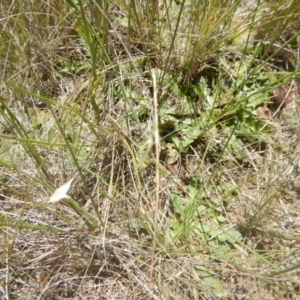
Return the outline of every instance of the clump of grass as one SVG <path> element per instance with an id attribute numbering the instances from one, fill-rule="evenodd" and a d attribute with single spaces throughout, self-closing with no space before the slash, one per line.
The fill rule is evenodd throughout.
<path id="1" fill-rule="evenodd" d="M 275 4 L 238 1 L 209 2 L 185 1 L 147 1 L 143 3 L 120 1 L 80 1 L 58 2 L 23 1 L 12 7 L 8 0 L 1 3 L 1 60 L 0 135 L 2 140 L 0 150 L 2 257 L 6 262 L 1 285 L 10 299 L 45 298 L 51 295 L 57 298 L 85 299 L 89 296 L 122 299 L 205 299 L 230 298 L 243 296 L 296 298 L 299 292 L 298 265 L 293 262 L 297 255 L 297 233 L 288 226 L 297 220 L 293 206 L 285 206 L 296 184 L 296 169 L 286 172 L 287 165 L 295 165 L 291 147 L 287 147 L 286 129 L 296 139 L 293 128 L 298 126 L 294 112 L 300 107 L 292 93 L 297 88 L 299 35 L 299 5 L 297 1 L 280 1 Z M 59 193 L 66 192 L 64 182 L 75 177 L 67 197 L 55 204 L 48 203 L 49 197 L 57 187 L 55 199 Z M 289 155 L 289 161 L 280 159 Z"/>

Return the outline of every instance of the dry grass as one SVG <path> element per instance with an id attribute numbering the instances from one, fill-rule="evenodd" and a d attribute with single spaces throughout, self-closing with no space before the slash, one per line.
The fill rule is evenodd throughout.
<path id="1" fill-rule="evenodd" d="M 0 197 L 1 251 L 0 286 L 7 299 L 269 299 L 297 299 L 299 295 L 299 232 L 300 228 L 299 187 L 299 132 L 298 118 L 300 107 L 298 87 L 299 70 L 299 1 L 279 1 L 275 4 L 252 1 L 225 1 L 221 5 L 210 1 L 182 3 L 147 1 L 143 3 L 120 1 L 96 2 L 25 1 L 12 6 L 9 0 L 0 4 L 1 43 L 0 48 L 1 73 L 0 116 Z M 51 204 L 47 202 L 52 192 L 74 176 L 74 180 L 68 194 L 73 198 Z M 88 221 L 97 223 L 90 227 Z"/>

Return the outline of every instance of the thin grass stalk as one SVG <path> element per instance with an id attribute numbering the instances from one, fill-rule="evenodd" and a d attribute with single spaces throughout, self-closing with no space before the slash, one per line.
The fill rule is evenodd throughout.
<path id="1" fill-rule="evenodd" d="M 80 166 L 79 165 L 78 160 L 77 160 L 72 148 L 70 145 L 68 140 L 62 128 L 60 123 L 57 118 L 54 112 L 51 110 L 52 115 L 60 132 L 72 157 L 74 163 L 78 171 L 83 183 L 85 190 L 87 193 L 90 199 L 94 210 L 100 223 L 102 228 L 104 228 L 104 224 L 101 217 L 95 202 L 91 194 L 90 190 L 87 185 L 84 175 L 82 174 L 82 170 Z"/>
<path id="2" fill-rule="evenodd" d="M 156 261 L 155 257 L 156 247 L 156 238 L 158 227 L 157 229 L 158 223 L 158 216 L 160 213 L 160 184 L 159 186 L 160 178 L 160 165 L 159 161 L 160 151 L 159 125 L 158 114 L 158 108 L 157 91 L 156 78 L 154 70 L 152 70 L 151 76 L 152 74 L 153 94 L 154 118 L 154 127 L 155 149 L 155 170 L 156 174 L 155 176 L 156 186 L 155 201 L 155 205 L 153 209 L 153 215 L 154 225 L 152 243 L 152 250 L 150 270 L 150 274 L 149 279 L 151 288 L 154 274 L 154 266 Z M 149 295 L 149 299 L 151 299 L 151 295 Z"/>
<path id="3" fill-rule="evenodd" d="M 2 107 L 1 112 L 2 110 L 2 115 L 6 120 L 9 125 L 9 127 L 13 130 L 15 135 L 22 137 L 25 136 L 26 138 L 21 145 L 29 156 L 34 160 L 37 168 L 42 170 L 43 173 L 48 180 L 51 178 L 51 177 L 48 171 L 44 166 L 45 162 L 46 161 L 42 158 L 40 156 L 33 145 L 32 144 L 32 139 L 29 139 L 25 130 L 22 125 L 11 111 L 2 97 L 0 97 L 0 102 Z"/>

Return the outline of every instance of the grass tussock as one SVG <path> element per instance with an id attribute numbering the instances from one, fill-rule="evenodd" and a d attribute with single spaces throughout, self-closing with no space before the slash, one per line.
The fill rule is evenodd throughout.
<path id="1" fill-rule="evenodd" d="M 263 1 L 71 1 L 20 1 L 13 4 L 5 0 L 0 5 L 0 139 L 0 194 L 1 254 L 0 289 L 7 299 L 287 299 L 297 299 L 299 295 L 299 152 L 298 115 L 300 111 L 299 92 L 299 19 L 300 5 L 297 0 Z"/>

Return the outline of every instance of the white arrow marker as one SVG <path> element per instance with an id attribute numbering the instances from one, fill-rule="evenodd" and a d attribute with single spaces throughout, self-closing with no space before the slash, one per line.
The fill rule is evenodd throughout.
<path id="1" fill-rule="evenodd" d="M 48 201 L 48 203 L 52 203 L 57 202 L 65 198 L 71 198 L 67 194 L 68 191 L 74 178 L 73 178 L 55 190 L 53 194 L 51 196 Z"/>

